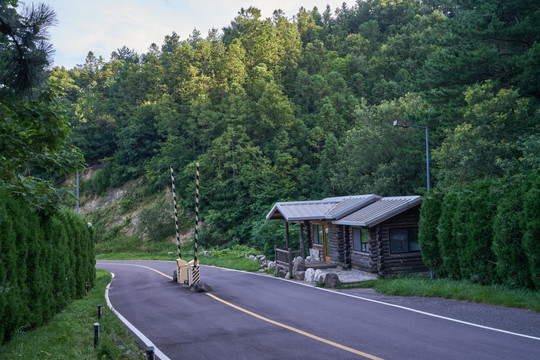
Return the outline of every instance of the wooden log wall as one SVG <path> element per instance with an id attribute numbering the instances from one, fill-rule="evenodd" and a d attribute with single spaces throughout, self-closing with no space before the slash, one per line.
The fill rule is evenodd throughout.
<path id="1" fill-rule="evenodd" d="M 351 265 L 355 268 L 364 271 L 372 273 L 377 273 L 378 271 L 377 265 L 378 259 L 378 254 L 377 233 L 377 228 L 368 229 L 369 235 L 369 248 L 370 252 L 366 253 L 358 251 L 354 251 L 353 246 L 353 233 L 352 227 L 347 226 L 346 232 L 349 238 L 349 245 L 351 250 L 350 261 Z"/>
<path id="2" fill-rule="evenodd" d="M 381 247 L 380 251 L 382 260 L 380 266 L 379 273 L 386 275 L 405 273 L 420 273 L 429 272 L 422 260 L 421 251 L 395 254 L 391 254 L 390 250 L 389 229 L 395 228 L 418 227 L 419 217 L 419 206 L 418 206 L 384 222 L 379 225 L 380 229 Z"/>
<path id="3" fill-rule="evenodd" d="M 351 266 L 357 269 L 381 275 L 389 275 L 405 273 L 424 273 L 429 271 L 422 261 L 421 252 L 412 252 L 396 254 L 391 254 L 390 249 L 389 228 L 413 227 L 417 227 L 419 219 L 419 205 L 374 227 L 369 229 L 369 253 L 364 253 L 352 250 L 353 244 L 352 227 L 346 226 L 344 233 L 345 240 L 349 242 L 345 247 L 350 246 L 351 251 L 350 258 Z"/>

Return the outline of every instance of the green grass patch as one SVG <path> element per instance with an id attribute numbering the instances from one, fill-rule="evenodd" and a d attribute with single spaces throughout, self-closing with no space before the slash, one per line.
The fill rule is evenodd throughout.
<path id="1" fill-rule="evenodd" d="M 372 288 L 378 292 L 386 295 L 436 297 L 460 300 L 510 307 L 528 309 L 538 312 L 540 309 L 540 292 L 526 289 L 514 289 L 499 285 L 484 286 L 465 281 L 459 281 L 447 279 L 432 279 L 421 276 L 402 276 L 393 278 L 385 278 L 343 287 L 346 288 Z"/>
<path id="2" fill-rule="evenodd" d="M 209 256 L 203 256 L 199 258 L 199 262 L 204 265 L 209 265 L 221 267 L 238 270 L 249 271 L 258 271 L 260 267 L 259 262 L 255 261 L 242 257 L 238 257 L 224 258 Z"/>
<path id="3" fill-rule="evenodd" d="M 142 243 L 136 239 L 132 244 L 140 244 L 130 246 L 126 245 L 122 247 L 122 240 L 117 240 L 121 243 L 115 248 L 124 250 L 126 251 L 97 253 L 95 259 L 102 260 L 168 260 L 173 261 L 178 258 L 177 248 L 176 244 L 169 242 L 143 242 L 147 244 L 145 247 L 138 246 Z M 259 262 L 251 260 L 245 256 L 258 254 L 255 249 L 241 245 L 236 245 L 230 248 L 219 249 L 213 248 L 206 251 L 206 255 L 203 255 L 204 250 L 199 249 L 198 258 L 200 264 L 221 267 L 238 270 L 249 271 L 258 271 L 260 267 Z M 193 259 L 193 244 L 184 244 L 181 249 L 183 259 L 189 261 Z"/>
<path id="4" fill-rule="evenodd" d="M 138 349 L 134 340 L 120 321 L 107 306 L 104 296 L 105 288 L 112 278 L 109 272 L 97 269 L 96 285 L 83 299 L 72 302 L 64 310 L 43 326 L 27 332 L 22 331 L 6 344 L 0 347 L 1 357 L 7 359 L 49 359 L 53 360 L 104 359 L 131 359 L 133 358 L 123 354 L 130 349 L 138 359 L 145 359 L 144 352 Z M 96 322 L 100 324 L 100 346 L 94 350 L 94 333 L 93 326 Z M 97 304 L 102 304 L 102 317 L 98 320 L 97 313 Z M 119 344 L 125 348 L 120 349 Z"/>
<path id="5" fill-rule="evenodd" d="M 177 253 L 173 254 L 155 253 L 112 253 L 110 254 L 102 254 L 96 255 L 96 260 L 168 260 L 173 261 L 177 259 L 178 255 Z"/>
<path id="6" fill-rule="evenodd" d="M 137 237 L 116 237 L 110 240 L 97 243 L 95 247 L 96 255 L 96 259 L 101 260 L 175 260 L 178 256 L 178 252 L 177 245 L 170 241 L 154 241 L 148 240 L 144 241 Z M 182 257 L 189 255 L 193 256 L 193 246 L 189 244 L 182 245 Z"/>
<path id="7" fill-rule="evenodd" d="M 208 250 L 206 255 L 201 255 L 197 258 L 201 264 L 221 267 L 238 270 L 251 271 L 258 271 L 260 267 L 259 261 L 251 260 L 246 256 L 257 254 L 256 249 L 241 245 L 235 245 L 229 248 Z"/>

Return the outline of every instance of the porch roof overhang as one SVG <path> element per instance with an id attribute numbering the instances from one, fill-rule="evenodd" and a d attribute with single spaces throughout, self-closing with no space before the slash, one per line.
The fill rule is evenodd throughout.
<path id="1" fill-rule="evenodd" d="M 361 195 L 327 198 L 322 200 L 310 201 L 282 202 L 276 203 L 266 217 L 267 220 L 284 220 L 288 222 L 311 220 L 337 220 L 351 213 L 380 199 L 380 196 L 371 194 L 367 195 Z"/>
<path id="2" fill-rule="evenodd" d="M 372 227 L 379 224 L 422 203 L 422 196 L 403 196 L 401 197 L 385 197 L 344 217 L 333 222 L 335 225 L 344 225 L 364 227 Z"/>

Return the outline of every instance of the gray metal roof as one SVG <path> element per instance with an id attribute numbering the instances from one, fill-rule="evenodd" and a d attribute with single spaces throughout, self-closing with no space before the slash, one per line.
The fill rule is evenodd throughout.
<path id="1" fill-rule="evenodd" d="M 283 219 L 287 221 L 316 220 L 336 220 L 381 198 L 373 194 L 368 195 L 361 195 L 327 198 L 322 200 L 312 201 L 282 202 L 276 203 L 266 217 L 267 220 L 276 219 Z"/>
<path id="2" fill-rule="evenodd" d="M 401 197 L 385 197 L 346 216 L 333 222 L 334 224 L 367 227 L 372 227 L 401 213 L 412 208 L 417 205 L 421 204 L 422 200 L 422 196 L 403 196 Z"/>

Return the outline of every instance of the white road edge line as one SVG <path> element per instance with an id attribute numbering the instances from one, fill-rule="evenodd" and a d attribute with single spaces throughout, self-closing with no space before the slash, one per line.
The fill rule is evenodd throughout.
<path id="1" fill-rule="evenodd" d="M 153 346 L 155 355 L 161 360 L 172 360 L 164 354 L 141 332 L 113 307 L 110 301 L 109 296 L 109 289 L 115 277 L 115 274 L 111 272 L 111 282 L 107 286 L 105 292 L 105 296 L 107 304 L 110 309 L 138 338 L 145 343 L 146 346 Z"/>
<path id="2" fill-rule="evenodd" d="M 398 305 L 387 303 L 381 301 L 365 298 L 359 296 L 338 292 L 327 289 L 321 288 L 317 288 L 321 290 L 339 294 L 345 296 L 355 298 L 362 300 L 380 304 L 401 309 L 437 318 L 458 323 L 466 325 L 480 328 L 493 331 L 521 337 L 527 338 L 535 340 L 540 340 L 540 338 L 533 336 L 509 331 L 491 327 L 456 319 L 435 314 Z"/>
<path id="3" fill-rule="evenodd" d="M 466 325 L 480 328 L 488 330 L 507 334 L 535 340 L 540 340 L 540 337 L 517 333 L 505 330 L 486 326 L 452 318 L 406 307 L 405 306 L 397 305 L 380 301 L 340 292 L 329 289 L 322 288 L 303 283 L 293 281 L 292 283 L 313 288 L 318 290 L 325 291 L 345 296 L 379 304 L 417 313 L 424 315 L 441 319 Z M 267 275 L 263 274 L 238 270 L 219 268 L 224 270 L 241 272 L 259 276 L 263 276 L 267 277 Z M 286 281 L 290 282 L 291 281 L 277 277 L 269 277 L 278 280 Z M 208 266 L 207 264 L 202 266 Z"/>

